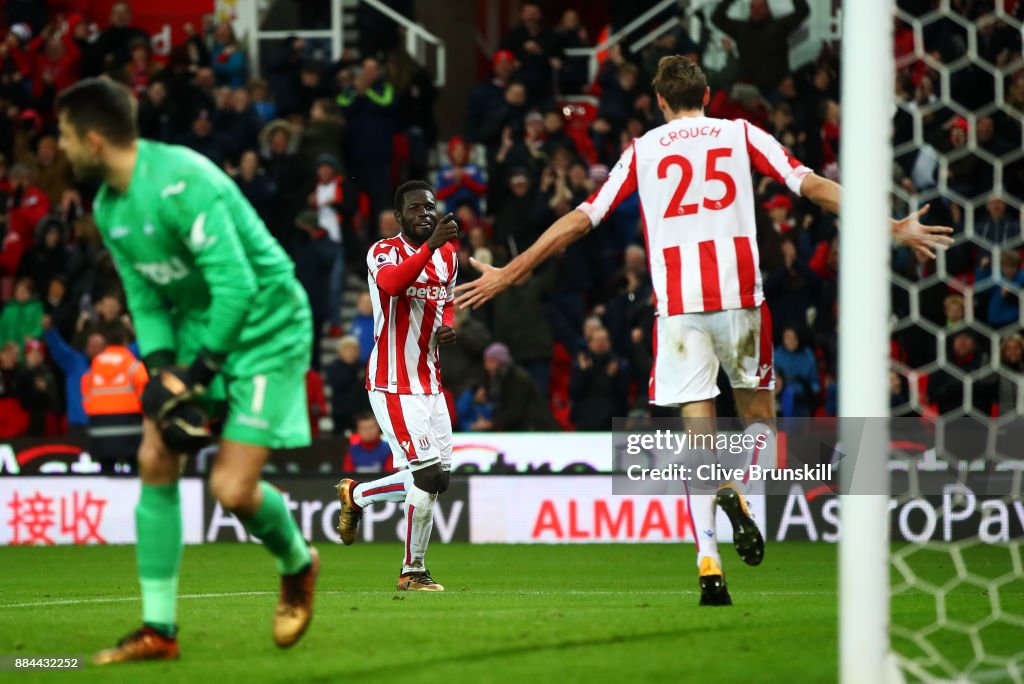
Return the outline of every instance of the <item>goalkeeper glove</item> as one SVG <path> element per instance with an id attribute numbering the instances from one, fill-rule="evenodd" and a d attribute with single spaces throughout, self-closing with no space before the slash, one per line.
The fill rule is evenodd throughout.
<path id="1" fill-rule="evenodd" d="M 212 439 L 206 413 L 197 403 L 197 399 L 202 396 L 220 368 L 218 359 L 204 350 L 187 370 L 179 367 L 164 368 L 156 372 L 142 393 L 142 405 L 144 415 L 154 421 L 159 429 L 166 445 L 176 451 L 193 452 L 207 445 Z"/>

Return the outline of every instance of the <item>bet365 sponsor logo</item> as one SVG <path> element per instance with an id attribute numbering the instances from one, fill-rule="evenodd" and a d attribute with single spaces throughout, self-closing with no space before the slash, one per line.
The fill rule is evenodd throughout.
<path id="1" fill-rule="evenodd" d="M 438 285 L 424 286 L 418 286 L 414 285 L 407 288 L 406 293 L 407 297 L 435 301 L 447 299 L 447 287 Z"/>

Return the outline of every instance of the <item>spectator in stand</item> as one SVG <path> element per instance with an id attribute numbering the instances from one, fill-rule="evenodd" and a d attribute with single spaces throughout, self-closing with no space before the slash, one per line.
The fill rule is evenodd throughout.
<path id="1" fill-rule="evenodd" d="M 12 341 L 0 342 L 0 439 L 7 439 L 21 435 L 27 430 L 29 422 L 28 414 L 22 409 L 17 381 L 18 375 L 18 362 L 20 351 L 19 345 Z"/>
<path id="2" fill-rule="evenodd" d="M 298 141 L 294 127 L 286 121 L 278 119 L 268 124 L 260 133 L 261 154 L 264 168 L 267 176 L 277 189 L 277 195 L 270 216 L 268 227 L 277 240 L 286 247 L 291 234 L 291 230 L 295 217 L 305 204 L 303 198 L 307 196 L 305 190 L 309 183 L 310 175 L 308 167 L 304 167 L 295 151 Z"/>
<path id="3" fill-rule="evenodd" d="M 143 424 L 141 396 L 148 381 L 148 374 L 145 366 L 126 345 L 127 339 L 116 332 L 104 338 L 110 343 L 101 352 L 92 357 L 90 367 L 81 380 L 81 391 L 83 407 L 88 418 L 90 454 L 102 463 L 104 474 L 114 473 L 129 474 L 135 469 L 136 455 L 142 438 Z"/>
<path id="4" fill-rule="evenodd" d="M 492 56 L 493 72 L 492 77 L 475 85 L 468 98 L 466 123 L 464 128 L 466 140 L 470 143 L 486 143 L 481 131 L 484 122 L 491 113 L 503 107 L 506 100 L 505 94 L 518 67 L 518 63 L 513 52 L 506 50 L 499 50 Z M 500 127 L 496 134 L 502 133 Z"/>
<path id="5" fill-rule="evenodd" d="M 554 35 L 544 24 L 543 12 L 539 3 L 529 0 L 521 5 L 520 14 L 521 23 L 509 31 L 501 43 L 500 48 L 512 52 L 521 66 L 517 76 L 526 86 L 529 103 L 533 105 L 544 105 L 551 96 L 554 79 L 553 73 L 562 69 L 563 57 L 559 43 Z"/>
<path id="6" fill-rule="evenodd" d="M 272 99 L 267 83 L 265 81 L 256 79 L 249 82 L 247 88 L 252 106 L 258 117 L 261 127 L 266 125 L 275 119 L 277 112 L 277 105 Z"/>
<path id="7" fill-rule="evenodd" d="M 29 423 L 26 435 L 38 437 L 56 433 L 56 423 L 54 419 L 60 408 L 58 387 L 53 375 L 44 362 L 45 358 L 43 345 L 39 340 L 29 339 L 25 346 L 24 362 L 20 365 L 16 381 L 22 407 L 29 417 Z"/>
<path id="8" fill-rule="evenodd" d="M 393 209 L 385 209 L 378 213 L 377 234 L 377 239 L 385 239 L 397 236 L 400 231 L 400 227 L 395 217 Z"/>
<path id="9" fill-rule="evenodd" d="M 339 175 L 340 165 L 336 157 L 324 153 L 316 159 L 317 184 L 309 199 L 310 206 L 318 211 L 318 226 L 326 231 L 327 236 L 334 245 L 334 264 L 330 273 L 327 321 L 331 327 L 331 337 L 340 336 L 341 312 L 341 302 L 344 286 L 344 276 L 345 256 L 343 246 L 344 225 L 351 223 L 356 206 L 356 194 L 346 178 Z"/>
<path id="10" fill-rule="evenodd" d="M 434 109 L 438 95 L 432 75 L 400 45 L 388 52 L 386 65 L 389 78 L 395 88 L 397 131 L 404 133 L 409 145 L 409 168 L 405 178 L 423 178 L 427 175 L 428 153 L 437 142 L 438 132 Z"/>
<path id="11" fill-rule="evenodd" d="M 488 384 L 488 378 L 483 362 L 483 353 L 492 341 L 491 333 L 484 323 L 470 315 L 469 311 L 457 310 L 454 317 L 453 327 L 456 332 L 456 343 L 446 348 L 441 356 L 443 386 L 450 390 L 454 396 L 460 396 L 462 392 L 470 387 Z M 460 278 L 463 272 L 460 264 Z"/>
<path id="12" fill-rule="evenodd" d="M 371 215 L 375 215 L 391 204 L 391 166 L 393 150 L 393 139 L 396 129 L 396 107 L 394 86 L 382 77 L 378 61 L 371 58 L 363 59 L 361 70 L 355 77 L 353 85 L 342 92 L 337 99 L 344 112 L 348 125 L 346 142 L 347 166 L 355 172 L 354 178 L 357 188 L 369 196 L 371 205 Z"/>
<path id="13" fill-rule="evenodd" d="M 339 341 L 337 347 L 338 358 L 326 368 L 327 383 L 331 388 L 331 410 L 334 434 L 341 435 L 355 427 L 355 416 L 369 409 L 369 401 L 366 389 L 366 366 L 360 359 L 359 341 L 354 336 L 344 336 Z"/>
<path id="14" fill-rule="evenodd" d="M 66 30 L 62 30 L 54 21 L 45 26 L 39 36 L 27 44 L 24 56 L 24 64 L 30 69 L 31 95 L 49 113 L 55 94 L 76 82 L 80 76 L 81 60 L 80 51 L 73 37 L 74 24 L 70 24 Z"/>
<path id="15" fill-rule="evenodd" d="M 362 472 L 371 472 L 375 473 L 390 472 L 395 470 L 392 464 L 392 452 L 387 442 L 382 439 L 382 432 L 373 414 L 368 412 L 362 412 L 355 417 L 355 431 L 350 439 L 349 448 L 343 463 L 343 471 L 347 473 Z"/>
<path id="16" fill-rule="evenodd" d="M 493 300 L 493 329 L 495 339 L 506 344 L 519 365 L 523 367 L 534 380 L 539 396 L 545 397 L 549 393 L 552 353 L 554 343 L 546 312 L 548 296 L 557 281 L 558 271 L 557 265 L 552 264 L 534 274 L 528 274 L 518 280 L 514 285 Z"/>
<path id="17" fill-rule="evenodd" d="M 502 251 L 499 261 L 505 261 L 529 247 L 540 233 L 545 216 L 546 204 L 544 197 L 532 187 L 530 173 L 524 168 L 520 167 L 512 170 L 507 178 L 507 186 L 510 192 L 496 209 L 493 238 L 496 249 Z"/>
<path id="18" fill-rule="evenodd" d="M 778 267 L 768 272 L 764 280 L 765 299 L 768 303 L 775 329 L 780 331 L 788 327 L 802 328 L 807 322 L 807 310 L 817 303 L 820 289 L 817 276 L 797 254 L 797 245 L 791 240 L 783 240 L 780 245 L 782 260 Z"/>
<path id="19" fill-rule="evenodd" d="M 624 128 L 626 121 L 634 112 L 637 99 L 646 92 L 639 86 L 639 70 L 636 65 L 626 61 L 622 54 L 621 48 L 617 43 L 609 52 L 609 56 L 598 78 L 598 83 L 601 88 L 600 105 L 598 111 L 598 118 L 593 125 L 594 131 L 602 136 L 615 135 Z M 595 136 L 595 147 L 602 148 L 601 139 Z"/>
<path id="20" fill-rule="evenodd" d="M 339 105 L 335 102 L 326 98 L 322 98 L 315 101 L 310 109 L 309 121 L 301 134 L 298 149 L 299 157 L 304 165 L 313 165 L 321 155 L 328 155 L 337 160 L 343 151 L 343 143 L 345 132 L 345 124 Z"/>
<path id="21" fill-rule="evenodd" d="M 486 385 L 478 385 L 466 389 L 459 397 L 457 403 L 458 429 L 465 432 L 474 432 L 487 431 L 492 428 L 494 415 L 494 408 L 488 397 Z"/>
<path id="22" fill-rule="evenodd" d="M 324 389 L 324 382 L 322 377 L 313 367 L 307 371 L 306 380 L 307 402 L 311 435 L 314 439 L 320 436 L 320 419 L 327 415 L 328 409 Z M 320 353 L 314 353 L 314 360 L 318 357 Z M 320 366 L 318 360 L 316 365 Z"/>
<path id="23" fill-rule="evenodd" d="M 993 275 L 990 267 L 991 259 L 987 256 L 982 257 L 975 277 L 976 287 L 979 295 L 988 295 L 987 315 L 985 322 L 995 329 L 1020 323 L 1019 302 L 1020 291 L 1024 284 L 1024 273 L 1021 269 L 1021 258 L 1018 252 L 1004 249 L 1000 254 L 1000 273 L 995 276 L 991 285 L 985 287 L 983 283 Z"/>
<path id="24" fill-rule="evenodd" d="M 940 414 L 959 413 L 964 412 L 964 384 L 960 377 L 944 367 L 930 376 L 928 386 L 928 400 L 937 405 Z M 987 365 L 987 355 L 978 349 L 974 333 L 966 329 L 953 337 L 950 352 L 946 362 L 963 374 L 968 374 L 979 370 Z M 985 415 L 989 415 L 995 399 L 996 388 L 993 382 L 987 379 L 972 382 L 973 407 Z"/>
<path id="25" fill-rule="evenodd" d="M 626 415 L 629 391 L 629 374 L 626 361 L 612 352 L 610 335 L 606 329 L 601 327 L 590 334 L 587 340 L 587 349 L 578 353 L 570 376 L 569 393 L 572 403 L 570 416 L 579 431 L 610 430 L 612 418 Z"/>
<path id="26" fill-rule="evenodd" d="M 130 2 L 114 2 L 111 8 L 108 28 L 101 33 L 86 55 L 85 75 L 92 76 L 102 72 L 115 73 L 131 59 L 131 44 L 138 39 L 149 40 L 149 36 L 141 29 L 132 26 L 132 15 Z"/>
<path id="27" fill-rule="evenodd" d="M 76 333 L 73 339 L 73 344 L 79 348 L 83 348 L 88 337 L 95 333 L 100 333 L 109 341 L 116 340 L 130 340 L 134 338 L 134 333 L 131 327 L 119 294 L 112 292 L 108 292 L 97 298 L 95 305 L 90 309 L 85 307 L 81 312 L 76 327 Z"/>
<path id="28" fill-rule="evenodd" d="M 88 419 L 83 406 L 82 395 L 82 377 L 88 372 L 93 358 L 106 347 L 107 341 L 100 333 L 92 333 L 86 340 L 84 351 L 80 351 L 68 344 L 62 334 L 54 325 L 53 319 L 43 317 L 43 339 L 47 346 L 53 360 L 63 373 L 65 386 L 65 398 L 69 431 L 83 434 L 88 426 Z"/>
<path id="29" fill-rule="evenodd" d="M 256 144 L 260 128 L 259 118 L 250 103 L 248 91 L 243 88 L 238 88 L 232 91 L 225 87 L 219 90 L 223 93 L 223 101 L 218 103 L 218 107 L 214 114 L 214 129 L 221 133 L 223 142 L 226 148 L 226 155 L 232 163 L 239 159 L 242 153 Z"/>
<path id="30" fill-rule="evenodd" d="M 174 130 L 174 105 L 168 96 L 168 89 L 167 84 L 161 81 L 155 81 L 138 97 L 138 121 L 140 137 L 153 140 L 164 141 L 175 139 Z"/>
<path id="31" fill-rule="evenodd" d="M 945 316 L 945 326 L 948 330 L 962 327 L 965 323 L 964 319 L 965 313 L 965 301 L 963 296 L 959 294 L 953 294 L 946 296 L 943 302 L 943 308 Z"/>
<path id="32" fill-rule="evenodd" d="M 786 327 L 782 333 L 782 344 L 775 349 L 775 367 L 783 373 L 787 382 L 794 391 L 793 411 L 792 416 L 799 417 L 811 416 L 816 405 L 820 387 L 817 362 L 812 350 L 802 344 L 797 329 L 793 327 Z"/>
<path id="33" fill-rule="evenodd" d="M 137 97 L 147 90 L 160 70 L 162 66 L 153 60 L 150 45 L 148 39 L 138 38 L 133 41 L 130 47 L 130 53 L 131 57 L 128 63 L 123 66 L 118 76 L 123 83 L 128 86 Z"/>
<path id="34" fill-rule="evenodd" d="M 62 275 L 54 275 L 50 279 L 45 288 L 47 295 L 43 301 L 44 309 L 44 338 L 47 327 L 47 316 L 52 320 L 53 327 L 63 335 L 70 336 L 74 329 L 78 314 L 77 302 L 69 295 L 67 276 Z"/>
<path id="35" fill-rule="evenodd" d="M 306 61 L 307 44 L 304 39 L 297 37 L 288 37 L 270 57 L 268 61 L 266 71 L 269 87 L 277 104 L 279 116 L 287 116 L 296 112 L 303 113 L 309 110 L 307 106 L 304 110 L 299 101 L 300 73 Z"/>
<path id="36" fill-rule="evenodd" d="M 244 86 L 247 76 L 247 63 L 245 53 L 235 35 L 233 28 L 229 22 L 220 22 L 214 30 L 214 38 L 211 51 L 211 63 L 215 73 L 218 84 L 228 86 L 232 88 L 240 88 Z"/>
<path id="37" fill-rule="evenodd" d="M 48 197 L 51 207 L 56 207 L 60 205 L 65 193 L 73 189 L 73 177 L 70 163 L 58 146 L 57 139 L 50 135 L 41 136 L 37 143 L 36 153 L 27 161 L 35 169 L 35 185 Z"/>
<path id="38" fill-rule="evenodd" d="M 620 273 L 614 279 L 618 291 L 608 302 L 602 315 L 603 322 L 612 337 L 612 345 L 616 354 L 627 358 L 631 355 L 632 337 L 632 330 L 644 324 L 644 320 L 648 313 L 646 303 L 651 293 L 650 277 L 647 268 L 646 253 L 643 247 L 636 245 L 629 245 L 625 250 L 624 265 Z"/>
<path id="39" fill-rule="evenodd" d="M 43 304 L 35 297 L 34 282 L 29 278 L 20 278 L 14 285 L 13 298 L 5 303 L 0 311 L 0 345 L 10 341 L 16 343 L 21 351 L 29 339 L 39 338 L 42 333 Z"/>
<path id="40" fill-rule="evenodd" d="M 775 88 L 786 74 L 790 72 L 787 46 L 789 37 L 809 17 L 810 9 L 807 0 L 793 0 L 794 11 L 787 16 L 776 18 L 772 16 L 768 0 L 751 0 L 749 18 L 745 21 L 728 18 L 728 13 L 735 0 L 722 0 L 715 9 L 710 21 L 734 40 L 739 52 L 741 78 L 747 79 L 764 92 Z"/>
<path id="41" fill-rule="evenodd" d="M 496 341 L 488 346 L 483 355 L 484 366 L 489 378 L 488 395 L 494 405 L 494 416 L 491 427 L 492 431 L 559 431 L 559 427 L 551 414 L 547 398 L 537 392 L 536 386 L 528 372 L 513 362 L 508 346 Z"/>
<path id="42" fill-rule="evenodd" d="M 1003 198 L 998 194 L 993 194 L 986 203 L 984 213 L 976 225 L 974 231 L 976 235 L 996 245 L 1000 245 L 1015 240 L 1019 240 L 1022 236 L 1022 226 L 1020 218 L 1012 219 L 1007 214 L 1007 207 Z"/>
<path id="43" fill-rule="evenodd" d="M 364 290 L 360 292 L 357 298 L 356 313 L 349 325 L 348 333 L 359 341 L 360 351 L 360 362 L 367 363 L 375 342 L 375 329 L 371 296 L 369 292 Z"/>
<path id="44" fill-rule="evenodd" d="M 464 139 L 460 136 L 455 136 L 448 142 L 448 154 L 450 163 L 439 168 L 436 186 L 436 198 L 443 201 L 450 210 L 463 203 L 469 203 L 476 213 L 480 213 L 480 200 L 487 194 L 487 185 L 480 167 L 469 161 L 469 149 Z"/>
<path id="45" fill-rule="evenodd" d="M 579 12 L 573 9 L 566 9 L 563 13 L 561 20 L 554 30 L 554 47 L 558 53 L 565 55 L 566 50 L 584 48 L 590 46 L 588 33 L 580 18 Z M 587 57 L 573 57 L 565 56 L 561 61 L 561 68 L 557 69 L 557 81 L 559 93 L 563 95 L 579 95 L 589 82 Z"/>
<path id="46" fill-rule="evenodd" d="M 239 165 L 234 175 L 234 179 L 242 193 L 250 203 L 268 227 L 272 225 L 273 210 L 275 202 L 280 200 L 277 196 L 277 188 L 273 182 L 260 167 L 260 159 L 255 150 L 247 150 L 241 156 Z"/>
<path id="47" fill-rule="evenodd" d="M 187 134 L 181 139 L 180 144 L 190 148 L 205 156 L 218 166 L 222 166 L 227 158 L 228 151 L 221 134 L 214 130 L 210 110 L 202 109 L 198 113 L 192 124 L 191 132 Z"/>
<path id="48" fill-rule="evenodd" d="M 735 83 L 730 88 L 716 91 L 707 107 L 707 115 L 711 117 L 731 119 L 745 119 L 762 128 L 767 125 L 769 114 L 767 106 L 760 91 L 754 86 L 748 83 Z"/>
<path id="49" fill-rule="evenodd" d="M 290 241 L 289 252 L 295 264 L 295 274 L 305 290 L 309 298 L 313 322 L 312 367 L 318 371 L 321 366 L 321 350 L 320 343 L 324 327 L 331 315 L 331 277 L 338 260 L 339 245 L 330 238 L 326 229 L 321 225 L 317 212 L 312 210 L 307 210 L 300 213 L 295 221 L 296 237 Z"/>
<path id="50" fill-rule="evenodd" d="M 1019 332 L 1005 338 L 1001 344 L 999 369 L 1000 367 L 998 400 L 1001 415 L 1020 415 L 1023 404 L 1018 401 L 1024 379 L 1024 339 Z"/>
<path id="51" fill-rule="evenodd" d="M 41 219 L 50 212 L 51 204 L 46 194 L 34 184 L 34 171 L 25 164 L 17 163 L 11 168 L 10 175 L 11 190 L 7 200 L 7 210 L 6 221 L 8 231 L 17 233 L 21 238 L 26 250 L 35 243 L 35 230 Z"/>
<path id="52" fill-rule="evenodd" d="M 40 237 L 32 248 L 26 251 L 22 257 L 19 268 L 19 275 L 33 279 L 35 292 L 45 292 L 50 279 L 55 276 L 77 271 L 79 267 L 73 251 L 66 244 L 66 225 L 58 217 L 50 215 L 42 220 L 38 228 L 38 233 Z"/>
<path id="53" fill-rule="evenodd" d="M 579 153 L 576 141 L 564 131 L 565 120 L 559 108 L 549 108 L 543 115 L 544 136 L 543 150 L 550 158 L 558 148 L 570 151 L 572 157 L 576 157 Z"/>

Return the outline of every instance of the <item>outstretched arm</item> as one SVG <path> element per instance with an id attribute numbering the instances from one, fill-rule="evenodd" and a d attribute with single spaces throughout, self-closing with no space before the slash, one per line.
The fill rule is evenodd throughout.
<path id="1" fill-rule="evenodd" d="M 923 225 L 918 219 L 929 211 L 930 205 L 926 204 L 915 212 L 902 219 L 890 221 L 893 238 L 897 243 L 908 246 L 917 254 L 932 259 L 936 258 L 933 249 L 946 247 L 954 241 L 949 235 L 954 230 L 950 227 L 945 226 Z M 841 185 L 812 173 L 804 178 L 800 188 L 801 194 L 822 208 L 835 214 L 839 213 L 841 202 Z"/>
<path id="2" fill-rule="evenodd" d="M 481 277 L 456 288 L 457 296 L 454 303 L 461 308 L 478 308 L 498 294 L 506 289 L 523 275 L 531 271 L 548 258 L 558 253 L 583 236 L 591 229 L 590 219 L 583 211 L 576 209 L 561 217 L 544 232 L 533 245 L 501 269 L 481 263 L 471 258 L 470 263 L 482 273 Z"/>
<path id="3" fill-rule="evenodd" d="M 546 230 L 531 247 L 514 259 L 505 268 L 497 268 L 481 264 L 471 258 L 471 262 L 482 274 L 481 278 L 457 287 L 456 305 L 462 308 L 478 308 L 511 285 L 523 275 L 531 271 L 542 262 L 585 235 L 637 189 L 637 181 L 634 145 L 630 145 L 623 153 L 604 184 L 590 197 L 576 209 L 561 217 Z"/>

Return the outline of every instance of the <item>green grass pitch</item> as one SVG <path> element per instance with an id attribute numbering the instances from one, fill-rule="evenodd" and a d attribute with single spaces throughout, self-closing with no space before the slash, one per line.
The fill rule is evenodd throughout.
<path id="1" fill-rule="evenodd" d="M 61 673 L 3 672 L 0 680 L 12 682 L 52 681 L 199 682 L 510 682 L 833 682 L 837 667 L 837 599 L 836 546 L 789 542 L 769 545 L 764 565 L 749 569 L 722 545 L 734 607 L 699 609 L 693 546 L 667 545 L 517 546 L 434 544 L 428 557 L 434 576 L 448 587 L 445 594 L 400 594 L 393 590 L 401 553 L 400 545 L 320 546 L 323 562 L 314 622 L 302 642 L 288 652 L 273 647 L 269 631 L 278 585 L 272 562 L 258 545 L 206 545 L 185 548 L 179 614 L 182 660 L 172 663 L 142 663 Z M 35 656 L 88 655 L 135 628 L 141 620 L 132 547 L 17 547 L 0 549 L 0 655 Z M 935 601 L 924 593 L 900 597 L 894 609 L 902 618 L 929 623 L 935 614 Z M 981 574 L 997 576 L 1010 570 L 1007 549 L 974 548 L 972 562 Z M 990 599 L 982 589 L 957 595 L 957 604 L 985 611 Z M 1003 604 L 1024 606 L 1024 589 L 1019 582 L 1000 588 Z M 1020 649 L 1020 631 L 1009 628 L 994 637 L 993 647 Z M 923 574 L 950 572 L 939 557 L 920 570 Z M 951 640 L 948 649 L 966 648 Z"/>

